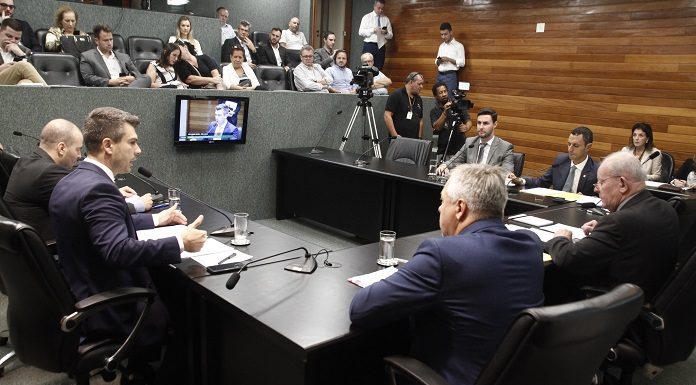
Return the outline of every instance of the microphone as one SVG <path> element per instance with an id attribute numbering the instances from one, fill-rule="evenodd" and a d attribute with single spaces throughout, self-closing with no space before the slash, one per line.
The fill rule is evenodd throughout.
<path id="1" fill-rule="evenodd" d="M 646 159 L 649 160 L 650 160 L 654 159 L 660 155 L 661 155 L 661 153 L 660 151 L 656 151 L 649 155 L 650 156 Z"/>
<path id="2" fill-rule="evenodd" d="M 241 272 L 247 268 L 250 265 L 254 263 L 263 261 L 281 255 L 293 252 L 299 250 L 304 250 L 305 254 L 304 253 L 305 262 L 302 264 L 291 264 L 285 267 L 285 270 L 307 274 L 313 273 L 317 267 L 317 263 L 313 256 L 309 253 L 307 249 L 303 247 L 299 247 L 294 249 L 282 252 L 256 260 L 253 260 L 246 263 L 237 271 L 233 272 L 228 279 L 225 285 L 227 289 L 232 290 L 241 278 Z M 294 257 L 266 263 L 257 266 L 282 262 L 299 258 L 301 257 Z"/>
<path id="3" fill-rule="evenodd" d="M 356 160 L 354 164 L 359 167 L 363 167 L 369 163 L 368 161 L 362 160 L 360 159 L 364 156 L 370 151 L 372 150 L 386 140 L 390 139 L 389 135 L 386 136 L 386 137 L 379 141 L 369 148 L 359 156 Z"/>
<path id="4" fill-rule="evenodd" d="M 128 173 L 148 186 L 149 187 L 155 192 L 152 196 L 153 203 L 154 202 L 165 200 L 163 196 L 156 187 L 147 180 L 133 173 Z"/>
<path id="5" fill-rule="evenodd" d="M 230 226 L 226 226 L 209 233 L 212 235 L 229 237 L 234 235 L 234 226 L 233 222 L 227 214 L 220 210 L 204 202 L 189 194 L 186 194 L 189 198 L 198 203 L 201 204 L 210 209 L 217 212 L 226 218 Z M 147 178 L 153 178 L 159 183 L 170 189 L 176 189 L 176 188 L 153 175 L 151 171 L 141 166 L 136 171 Z"/>
<path id="6" fill-rule="evenodd" d="M 309 153 L 309 154 L 313 155 L 320 154 L 324 153 L 324 151 L 317 149 L 317 147 L 327 130 L 331 125 L 332 124 L 327 124 L 320 137 L 316 144 Z M 332 117 L 332 119 L 328 122 L 330 123 L 334 120 L 336 116 L 340 115 L 344 111 L 340 110 Z"/>
<path id="7" fill-rule="evenodd" d="M 20 131 L 13 131 L 13 135 L 18 136 L 25 136 L 33 139 L 37 141 L 37 145 L 40 143 L 40 139 L 34 136 L 26 134 Z"/>
<path id="8" fill-rule="evenodd" d="M 473 143 L 469 145 L 468 148 L 471 148 L 469 149 L 474 148 L 475 144 Z"/>

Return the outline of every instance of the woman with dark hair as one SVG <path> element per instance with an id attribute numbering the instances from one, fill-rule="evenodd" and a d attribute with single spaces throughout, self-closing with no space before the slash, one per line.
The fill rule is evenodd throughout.
<path id="1" fill-rule="evenodd" d="M 237 90 L 265 90 L 265 88 L 261 86 L 250 64 L 244 61 L 245 54 L 243 48 L 236 46 L 232 48 L 230 56 L 230 63 L 223 68 L 223 81 L 224 89 Z"/>
<path id="2" fill-rule="evenodd" d="M 217 62 L 206 54 L 195 56 L 195 49 L 191 43 L 178 40 L 176 43 L 180 48 L 181 53 L 180 60 L 174 64 L 174 68 L 179 78 L 192 89 L 211 88 L 222 90 L 223 89 L 222 79 L 219 72 Z"/>
<path id="3" fill-rule="evenodd" d="M 169 42 L 164 48 L 159 59 L 151 62 L 147 69 L 146 73 L 151 79 L 151 88 L 187 88 L 187 85 L 180 81 L 173 66 L 179 61 L 181 53 L 181 48 L 175 44 Z"/>
<path id="4" fill-rule="evenodd" d="M 638 122 L 632 128 L 632 135 L 629 141 L 629 145 L 623 148 L 622 151 L 632 153 L 641 163 L 643 170 L 646 172 L 648 181 L 661 181 L 662 177 L 661 170 L 662 158 L 661 154 L 651 159 L 651 154 L 660 151 L 654 147 L 653 133 L 652 128 L 648 123 Z"/>
<path id="5" fill-rule="evenodd" d="M 199 42 L 193 36 L 192 25 L 189 17 L 185 16 L 181 16 L 177 22 L 177 28 L 175 36 L 170 36 L 167 43 L 173 43 L 179 40 L 191 43 L 195 49 L 194 55 L 202 55 L 203 51 Z"/>
<path id="6" fill-rule="evenodd" d="M 52 52 L 60 52 L 63 50 L 61 44 L 61 37 L 65 36 L 84 35 L 88 35 L 85 32 L 77 30 L 76 26 L 78 19 L 77 13 L 70 7 L 64 4 L 63 6 L 59 7 L 55 14 L 54 27 L 49 28 L 44 46 L 45 51 Z"/>

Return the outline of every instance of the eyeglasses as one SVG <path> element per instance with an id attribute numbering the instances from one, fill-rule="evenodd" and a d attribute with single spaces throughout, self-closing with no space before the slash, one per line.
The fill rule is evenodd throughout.
<path id="1" fill-rule="evenodd" d="M 9 8 L 9 9 L 13 10 L 15 9 L 15 5 L 9 5 L 6 3 L 0 3 L 0 7 L 3 8 Z"/>
<path id="2" fill-rule="evenodd" d="M 608 180 L 612 178 L 621 178 L 621 176 L 615 175 L 616 176 L 612 176 L 599 180 L 598 181 L 598 182 L 593 184 L 594 187 L 597 188 L 601 188 L 602 185 Z"/>
<path id="3" fill-rule="evenodd" d="M 313 55 L 301 55 L 302 58 L 313 58 Z"/>

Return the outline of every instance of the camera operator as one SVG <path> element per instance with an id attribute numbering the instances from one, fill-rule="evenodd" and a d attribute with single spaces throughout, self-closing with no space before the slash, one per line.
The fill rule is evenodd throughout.
<path id="1" fill-rule="evenodd" d="M 465 133 L 471 129 L 472 123 L 469 115 L 467 111 L 458 111 L 456 107 L 455 101 L 451 101 L 448 97 L 450 93 L 447 85 L 442 82 L 438 82 L 433 85 L 432 90 L 433 96 L 437 99 L 437 104 L 431 109 L 430 114 L 431 124 L 434 134 L 438 134 L 437 154 L 442 156 L 443 160 L 447 159 L 449 155 L 453 155 L 464 145 L 465 139 Z M 452 126 L 456 129 L 452 133 Z M 444 153 L 447 149 L 447 154 Z"/>

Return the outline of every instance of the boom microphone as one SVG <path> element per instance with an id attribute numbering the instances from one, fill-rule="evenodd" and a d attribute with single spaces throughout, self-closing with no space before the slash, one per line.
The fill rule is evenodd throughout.
<path id="1" fill-rule="evenodd" d="M 13 135 L 18 136 L 25 136 L 33 139 L 37 141 L 37 145 L 40 143 L 40 139 L 34 136 L 26 134 L 20 131 L 13 131 Z"/>
<path id="2" fill-rule="evenodd" d="M 369 148 L 358 157 L 355 162 L 355 166 L 362 167 L 368 164 L 370 162 L 360 159 L 364 156 L 370 151 L 372 150 L 386 140 L 390 139 L 390 136 L 387 135 L 387 136 Z"/>
<path id="3" fill-rule="evenodd" d="M 145 184 L 152 189 L 154 193 L 152 196 L 153 203 L 154 202 L 165 200 L 163 196 L 155 186 L 147 180 L 133 173 L 128 173 L 137 179 Z"/>
<path id="4" fill-rule="evenodd" d="M 309 154 L 313 155 L 320 154 L 324 153 L 324 151 L 317 149 L 317 147 L 327 130 L 331 125 L 332 124 L 327 124 L 320 137 L 316 144 L 309 153 Z M 339 110 L 334 117 L 333 116 L 329 123 L 331 123 L 336 116 L 340 115 L 344 111 L 340 110 Z"/>
<path id="5" fill-rule="evenodd" d="M 237 271 L 233 272 L 226 283 L 226 289 L 232 290 L 241 278 L 241 272 L 246 269 L 249 265 L 266 260 L 281 255 L 300 250 L 304 250 L 305 254 L 304 255 L 305 261 L 303 265 L 294 264 L 288 265 L 285 270 L 308 274 L 313 273 L 317 267 L 317 263 L 313 256 L 309 253 L 307 249 L 303 247 L 299 247 L 291 250 L 285 251 L 269 256 L 257 260 L 253 260 L 246 263 Z M 267 263 L 261 265 L 276 263 L 296 259 L 301 257 L 293 257 Z"/>

